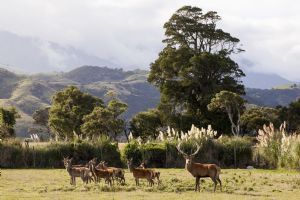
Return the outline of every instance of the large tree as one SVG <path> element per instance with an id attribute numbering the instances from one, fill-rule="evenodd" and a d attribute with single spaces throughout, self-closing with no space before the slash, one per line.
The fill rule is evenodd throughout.
<path id="1" fill-rule="evenodd" d="M 130 123 L 130 130 L 132 133 L 134 137 L 140 137 L 144 140 L 151 138 L 152 139 L 156 139 L 159 133 L 159 128 L 162 126 L 159 113 L 158 110 L 154 109 L 150 109 L 147 111 L 137 113 L 131 120 Z"/>
<path id="2" fill-rule="evenodd" d="M 34 121 L 32 125 L 28 130 L 29 133 L 31 134 L 35 134 L 39 135 L 39 138 L 43 140 L 51 138 L 50 137 L 50 129 L 48 125 L 49 117 L 49 111 L 50 107 L 44 107 L 37 110 L 33 113 L 32 117 Z"/>
<path id="3" fill-rule="evenodd" d="M 175 12 L 169 20 L 164 26 L 166 38 L 163 40 L 165 47 L 160 53 L 158 58 L 151 65 L 151 70 L 148 79 L 148 81 L 160 89 L 161 95 L 161 100 L 159 108 L 163 116 L 164 122 L 168 125 L 173 123 L 177 124 L 179 129 L 183 128 L 180 124 L 190 128 L 191 123 L 198 125 L 206 125 L 200 123 L 209 123 L 213 122 L 211 119 L 215 118 L 213 114 L 208 112 L 207 105 L 215 94 L 223 90 L 231 91 L 240 94 L 244 94 L 244 88 L 239 80 L 244 74 L 237 64 L 229 57 L 233 53 L 237 53 L 241 51 L 238 47 L 239 40 L 221 29 L 217 28 L 217 22 L 221 20 L 220 16 L 215 12 L 211 11 L 204 13 L 201 8 L 188 6 L 184 6 Z M 190 124 L 182 123 L 174 123 L 176 121 L 181 121 L 186 118 Z"/>
<path id="4" fill-rule="evenodd" d="M 98 136 L 102 134 L 114 137 L 114 138 L 125 129 L 125 121 L 122 117 L 122 115 L 127 109 L 127 104 L 124 103 L 116 98 L 114 98 L 108 103 L 107 107 L 95 107 L 92 113 L 91 113 L 87 115 L 83 118 L 83 122 L 84 122 L 81 127 L 82 132 L 86 135 L 91 136 Z"/>
<path id="5" fill-rule="evenodd" d="M 16 123 L 16 119 L 20 117 L 20 116 L 14 107 L 8 109 L 0 108 L 0 138 L 6 138 L 15 136 L 15 133 L 14 126 Z"/>
<path id="6" fill-rule="evenodd" d="M 240 132 L 240 122 L 241 116 L 243 113 L 245 109 L 245 100 L 237 94 L 229 91 L 222 91 L 218 93 L 217 93 L 213 99 L 212 97 L 210 104 L 207 106 L 209 110 L 222 110 L 226 112 L 230 121 L 232 134 L 235 136 L 239 136 Z"/>
<path id="7" fill-rule="evenodd" d="M 287 127 L 288 131 L 293 132 L 300 132 L 300 99 L 297 99 L 299 100 L 290 103 L 289 106 L 285 107 L 278 106 L 277 108 L 279 111 L 279 117 L 281 121 L 281 122 L 286 121 L 287 123 Z"/>
<path id="8" fill-rule="evenodd" d="M 253 108 L 247 109 L 241 116 L 241 127 L 244 133 L 255 133 L 260 129 L 262 129 L 263 125 L 272 123 L 276 126 L 279 127 L 281 123 L 279 119 L 279 112 L 277 109 L 265 107 L 255 107 Z"/>
<path id="9" fill-rule="evenodd" d="M 89 94 L 82 92 L 75 86 L 70 86 L 61 91 L 57 92 L 52 99 L 52 103 L 51 107 L 49 111 L 49 126 L 55 134 L 56 133 L 58 136 L 63 137 L 72 138 L 75 132 L 80 135 L 82 134 L 80 128 L 83 123 L 83 117 L 89 114 L 93 111 L 95 107 L 103 107 L 103 103 L 102 100 Z"/>

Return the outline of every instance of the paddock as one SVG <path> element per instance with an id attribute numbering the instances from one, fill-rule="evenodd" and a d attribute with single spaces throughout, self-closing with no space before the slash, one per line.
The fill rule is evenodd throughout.
<path id="1" fill-rule="evenodd" d="M 110 188 L 103 180 L 98 184 L 92 183 L 86 185 L 78 178 L 76 187 L 69 184 L 69 176 L 65 169 L 2 169 L 2 175 L 0 178 L 0 199 L 85 199 L 128 199 L 132 200 L 139 199 L 173 199 L 226 199 L 230 200 L 239 199 L 285 199 L 294 200 L 299 199 L 300 193 L 300 172 L 292 170 L 266 170 L 254 169 L 250 170 L 242 169 L 222 169 L 221 178 L 223 185 L 223 193 L 217 188 L 216 193 L 213 193 L 212 181 L 208 178 L 201 179 L 201 192 L 194 192 L 195 179 L 184 169 L 158 169 L 161 173 L 161 184 L 151 187 L 147 186 L 146 180 L 141 180 L 140 186 L 135 186 L 135 182 L 131 173 L 127 169 L 125 174 L 126 184 L 122 185 L 116 184 Z"/>

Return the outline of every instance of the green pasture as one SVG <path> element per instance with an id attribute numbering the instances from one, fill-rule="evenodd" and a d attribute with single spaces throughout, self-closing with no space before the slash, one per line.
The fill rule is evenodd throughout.
<path id="1" fill-rule="evenodd" d="M 234 169 L 222 170 L 221 177 L 223 184 L 223 192 L 221 192 L 217 186 L 217 192 L 213 194 L 213 188 L 212 181 L 208 178 L 203 178 L 201 182 L 201 192 L 194 192 L 194 178 L 184 169 L 158 169 L 161 173 L 162 184 L 160 186 L 148 187 L 146 181 L 142 181 L 140 186 L 136 187 L 131 173 L 126 170 L 126 185 L 121 186 L 116 184 L 112 187 L 107 186 L 103 181 L 99 184 L 92 183 L 85 186 L 79 178 L 77 178 L 77 185 L 72 187 L 69 183 L 69 177 L 65 169 L 2 169 L 2 175 L 0 178 L 0 199 L 9 199 L 13 200 L 18 199 L 76 199 L 120 199 L 124 200 L 147 199 L 166 199 L 170 200 L 179 199 L 227 199 L 231 200 L 238 199 L 299 199 L 300 195 L 300 174 L 298 171 L 276 170 L 256 170 Z"/>

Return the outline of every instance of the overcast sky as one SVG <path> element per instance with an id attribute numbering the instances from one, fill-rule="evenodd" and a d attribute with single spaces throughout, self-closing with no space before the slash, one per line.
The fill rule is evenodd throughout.
<path id="1" fill-rule="evenodd" d="M 276 73 L 288 79 L 300 81 L 300 67 L 298 63 L 300 56 L 300 43 L 298 38 L 300 34 L 300 3 L 294 0 L 183 0 L 54 0 L 0 0 L 0 31 L 5 30 L 23 36 L 27 36 L 47 41 L 52 41 L 60 44 L 73 46 L 91 55 L 117 63 L 127 68 L 140 68 L 149 69 L 149 63 L 153 62 L 164 45 L 160 42 L 164 36 L 163 25 L 177 9 L 184 5 L 192 5 L 200 7 L 205 11 L 213 10 L 218 12 L 223 19 L 219 26 L 240 39 L 246 52 L 239 55 L 234 58 L 243 65 L 249 67 L 254 71 L 260 71 L 268 73 Z"/>

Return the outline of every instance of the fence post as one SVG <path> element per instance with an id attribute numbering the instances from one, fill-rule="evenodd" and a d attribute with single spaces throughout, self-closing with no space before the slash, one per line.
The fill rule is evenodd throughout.
<path id="1" fill-rule="evenodd" d="M 237 168 L 236 159 L 236 143 L 234 143 L 234 167 Z"/>
<path id="2" fill-rule="evenodd" d="M 33 167 L 35 168 L 36 159 L 36 155 L 35 150 L 33 145 Z"/>

